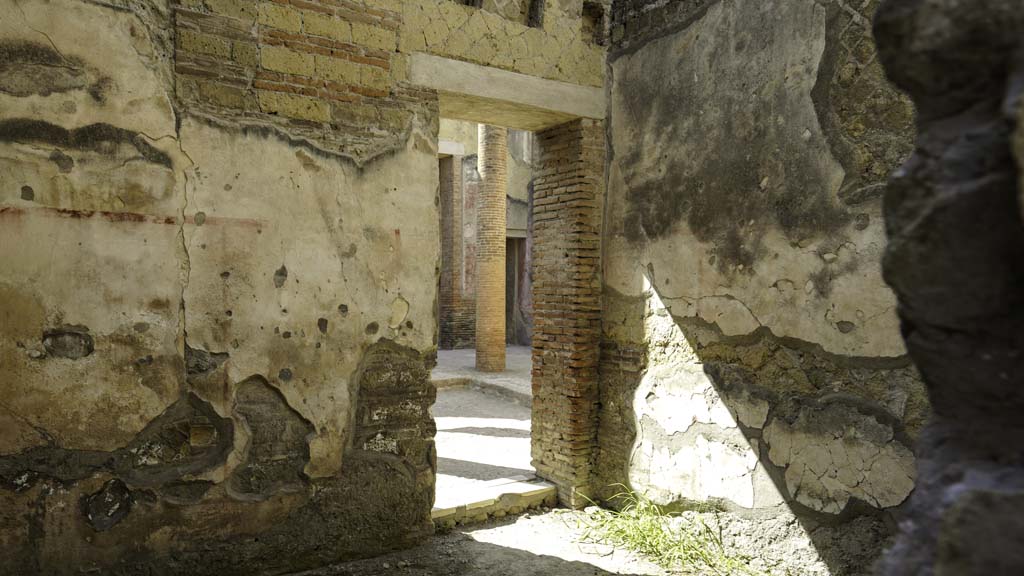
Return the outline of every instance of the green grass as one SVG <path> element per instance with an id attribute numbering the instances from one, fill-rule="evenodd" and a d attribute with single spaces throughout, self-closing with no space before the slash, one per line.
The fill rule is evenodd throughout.
<path id="1" fill-rule="evenodd" d="M 748 566 L 751 558 L 727 551 L 718 528 L 710 526 L 699 516 L 687 517 L 665 512 L 660 507 L 638 494 L 627 490 L 611 498 L 623 504 L 620 511 L 601 509 L 592 512 L 581 523 L 583 542 L 606 544 L 636 552 L 664 568 L 711 576 L 768 576 Z"/>

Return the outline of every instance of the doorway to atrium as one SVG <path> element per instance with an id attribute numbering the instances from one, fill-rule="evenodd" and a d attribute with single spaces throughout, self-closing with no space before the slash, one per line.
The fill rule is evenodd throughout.
<path id="1" fill-rule="evenodd" d="M 500 241 L 504 249 L 503 264 L 502 313 L 504 341 L 503 370 L 478 370 L 477 327 L 481 320 L 489 330 L 489 320 L 478 317 L 478 290 L 493 289 L 493 283 L 480 282 L 479 274 L 495 272 L 479 265 L 480 235 L 491 233 L 481 218 L 483 176 L 480 167 L 479 125 L 472 122 L 443 119 L 441 123 L 439 160 L 442 251 L 439 285 L 439 359 L 432 376 L 439 392 L 433 412 L 437 426 L 437 480 L 434 520 L 443 523 L 479 520 L 546 504 L 555 505 L 557 496 L 554 486 L 537 478 L 531 460 L 532 353 L 531 346 L 533 324 L 530 249 L 532 183 L 535 169 L 533 132 L 517 130 L 506 130 L 504 174 L 504 211 Z"/>

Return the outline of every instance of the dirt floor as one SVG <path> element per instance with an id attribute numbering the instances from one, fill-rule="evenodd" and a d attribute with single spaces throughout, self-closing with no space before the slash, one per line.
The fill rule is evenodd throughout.
<path id="1" fill-rule="evenodd" d="M 642 576 L 666 576 L 670 574 L 628 552 L 601 545 L 580 543 L 577 521 L 584 513 L 558 509 L 541 513 L 524 515 L 480 525 L 459 528 L 447 534 L 435 536 L 432 540 L 416 548 L 373 559 L 337 565 L 292 576 L 369 576 L 386 575 L 409 576 L 600 576 L 619 575 Z"/>

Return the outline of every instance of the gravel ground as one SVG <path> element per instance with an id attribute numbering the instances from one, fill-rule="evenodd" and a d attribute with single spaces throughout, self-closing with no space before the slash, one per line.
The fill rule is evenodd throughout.
<path id="1" fill-rule="evenodd" d="M 667 576 L 668 572 L 638 558 L 633 554 L 606 546 L 578 543 L 579 532 L 576 523 L 582 512 L 557 509 L 548 512 L 526 515 L 459 529 L 447 534 L 436 536 L 428 542 L 415 548 L 372 559 L 336 565 L 293 576 L 370 576 L 385 575 L 410 576 Z"/>

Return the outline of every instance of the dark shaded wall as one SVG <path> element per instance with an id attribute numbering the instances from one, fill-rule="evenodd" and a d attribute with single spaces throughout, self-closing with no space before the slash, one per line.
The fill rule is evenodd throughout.
<path id="1" fill-rule="evenodd" d="M 508 344 L 512 345 L 527 346 L 531 345 L 532 327 L 532 311 L 530 307 L 530 294 L 531 288 L 529 276 L 530 270 L 529 254 L 527 246 L 529 240 L 525 238 L 506 238 L 506 336 Z"/>
<path id="2" fill-rule="evenodd" d="M 611 22 L 608 196 L 603 245 L 605 263 L 598 474 L 603 485 L 624 482 L 662 504 L 688 508 L 711 505 L 731 512 L 723 517 L 734 542 L 769 570 L 837 576 L 869 573 L 915 485 L 913 448 L 929 410 L 923 386 L 902 345 L 893 294 L 882 282 L 880 262 L 885 240 L 881 200 L 887 176 L 912 150 L 914 109 L 884 78 L 873 47 L 870 23 L 876 3 L 856 9 L 841 1 L 746 2 L 721 1 L 615 2 Z"/>
<path id="3" fill-rule="evenodd" d="M 1024 62 L 1021 58 L 1024 23 L 1019 3 L 999 0 L 981 2 L 912 0 L 883 2 L 874 26 L 881 59 L 891 80 L 911 96 L 918 108 L 916 152 L 893 177 L 884 199 L 889 242 L 884 261 L 885 278 L 899 297 L 899 314 L 908 350 L 923 374 L 935 412 L 920 442 L 919 484 L 896 546 L 887 554 L 881 575 L 925 574 L 971 576 L 1024 573 L 1024 461 L 1020 448 L 1024 433 L 1024 353 L 1024 220 L 1022 214 L 1024 143 Z"/>

